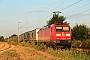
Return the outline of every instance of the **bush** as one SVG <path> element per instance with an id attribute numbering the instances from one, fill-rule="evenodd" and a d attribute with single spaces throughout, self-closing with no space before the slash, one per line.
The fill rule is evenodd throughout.
<path id="1" fill-rule="evenodd" d="M 8 43 L 12 45 L 18 45 L 18 42 L 16 42 L 12 40 L 11 39 Z"/>
<path id="2" fill-rule="evenodd" d="M 24 46 L 29 46 L 30 45 L 29 42 L 28 42 L 22 41 L 24 42 L 19 43 L 19 45 Z"/>
<path id="3" fill-rule="evenodd" d="M 72 31 L 72 35 L 73 39 L 80 40 L 78 39 L 86 40 L 84 39 L 89 39 L 90 37 L 90 33 L 89 35 L 90 30 L 89 30 L 88 26 L 87 26 L 83 24 L 79 24 L 81 25 L 75 24 L 77 25 L 73 27 Z"/>
<path id="4" fill-rule="evenodd" d="M 72 46 L 75 47 L 80 47 L 80 44 L 82 44 L 82 41 L 80 40 L 73 40 L 72 42 Z"/>
<path id="5" fill-rule="evenodd" d="M 90 40 L 86 40 L 82 42 L 82 44 L 83 42 L 82 47 L 89 48 L 90 48 Z"/>
<path id="6" fill-rule="evenodd" d="M 35 45 L 35 43 L 31 43 L 31 46 L 35 48 L 36 49 L 45 51 L 47 48 L 47 46 L 43 44 L 41 44 Z"/>
<path id="7" fill-rule="evenodd" d="M 37 49 L 40 50 L 41 50 L 45 51 L 47 48 L 47 46 L 43 44 L 39 44 L 41 45 L 37 45 Z"/>
<path id="8" fill-rule="evenodd" d="M 73 40 L 72 42 L 72 46 L 75 47 L 79 47 L 86 48 L 90 48 L 90 40 L 82 40 L 84 41 L 78 40 Z"/>
<path id="9" fill-rule="evenodd" d="M 25 46 L 29 46 L 30 45 L 29 42 L 24 42 L 26 41 L 20 42 L 16 42 L 12 40 L 11 39 L 8 43 L 12 45 L 18 45 Z"/>

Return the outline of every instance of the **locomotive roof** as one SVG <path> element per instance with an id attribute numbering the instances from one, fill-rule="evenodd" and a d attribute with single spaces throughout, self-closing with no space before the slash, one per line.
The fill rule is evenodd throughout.
<path id="1" fill-rule="evenodd" d="M 67 26 L 69 26 L 69 24 L 54 24 L 50 25 L 47 25 L 39 29 L 42 30 L 43 30 L 47 28 L 53 27 L 55 25 Z"/>
<path id="2" fill-rule="evenodd" d="M 45 26 L 39 29 L 42 30 L 48 28 L 50 28 L 51 25 L 47 25 L 49 26 Z"/>
<path id="3" fill-rule="evenodd" d="M 53 24 L 56 25 L 70 25 L 68 24 Z"/>

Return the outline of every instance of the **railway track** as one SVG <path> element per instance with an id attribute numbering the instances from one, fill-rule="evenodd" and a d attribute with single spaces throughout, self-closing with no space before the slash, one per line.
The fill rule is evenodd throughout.
<path id="1" fill-rule="evenodd" d="M 90 55 L 90 48 L 82 48 L 78 47 L 80 48 L 72 47 L 73 50 L 80 51 L 87 51 L 87 54 Z"/>
<path id="2" fill-rule="evenodd" d="M 12 48 L 14 46 L 12 46 L 5 42 L 0 42 L 0 53 L 1 53 L 8 50 Z"/>

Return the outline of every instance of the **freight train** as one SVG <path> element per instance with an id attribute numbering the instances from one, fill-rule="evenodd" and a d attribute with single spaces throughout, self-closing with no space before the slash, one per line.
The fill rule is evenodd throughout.
<path id="1" fill-rule="evenodd" d="M 53 46 L 54 48 L 61 47 L 65 47 L 70 49 L 71 45 L 72 36 L 71 29 L 69 24 L 51 24 L 53 25 L 45 26 L 44 27 L 39 29 L 39 28 L 34 29 L 30 31 L 23 33 L 19 35 L 19 40 L 17 40 L 18 37 L 17 36 L 12 38 L 15 38 L 13 39 L 12 40 L 20 42 L 25 41 L 29 41 L 31 44 L 31 42 L 35 42 L 36 44 L 43 43 L 49 46 Z"/>

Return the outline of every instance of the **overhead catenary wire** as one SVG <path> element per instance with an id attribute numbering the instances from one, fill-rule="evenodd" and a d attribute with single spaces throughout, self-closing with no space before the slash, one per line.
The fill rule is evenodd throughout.
<path id="1" fill-rule="evenodd" d="M 54 8 L 52 9 L 50 11 L 45 14 L 46 15 L 49 14 L 49 12 L 53 11 L 55 9 L 61 6 L 61 5 L 64 4 L 67 0 L 65 0 Z M 47 19 L 49 17 L 53 15 L 50 15 L 40 20 L 39 20 L 39 22 L 35 22 L 35 25 L 36 23 L 40 23 L 40 21 Z M 44 15 L 42 15 L 42 18 Z M 37 19 L 39 19 L 38 17 Z M 40 17 L 41 18 L 41 17 Z"/>
<path id="2" fill-rule="evenodd" d="M 82 0 L 80 0 L 62 9 L 60 11 L 66 9 L 82 1 Z M 66 0 L 60 4 L 60 5 L 62 4 L 65 3 Z M 39 20 L 42 21 L 42 20 L 45 20 L 48 17 L 44 18 L 45 19 Z M 58 7 L 59 5 L 56 7 L 53 10 Z M 39 21 L 38 23 L 40 23 Z M 51 16 L 51 15 L 50 15 Z M 48 16 L 49 17 L 49 16 Z"/>
<path id="3" fill-rule="evenodd" d="M 21 28 L 27 24 L 29 22 L 26 23 L 19 28 Z"/>
<path id="4" fill-rule="evenodd" d="M 64 3 L 68 1 L 66 0 L 64 1 L 60 4 L 56 6 L 56 7 L 51 10 L 52 11 L 57 8 L 61 6 L 60 5 L 64 4 Z"/>
<path id="5" fill-rule="evenodd" d="M 59 7 L 67 1 L 68 0 L 64 0 L 64 1 L 55 7 L 45 14 L 46 15 L 50 13 L 48 12 L 50 12 Z M 45 19 L 47 18 L 46 16 Z M 43 16 L 44 16 L 44 15 L 43 14 Z M 50 15 L 50 16 L 51 16 L 52 15 Z M 41 20 L 40 19 L 40 21 L 41 21 Z"/>
<path id="6" fill-rule="evenodd" d="M 76 2 L 60 10 L 60 11 L 70 7 L 82 1 L 83 0 L 80 0 Z M 65 3 L 66 0 L 62 3 L 61 4 Z M 59 5 L 56 7 L 57 8 Z M 40 21 L 42 21 L 41 19 Z M 50 14 L 50 16 L 51 16 L 51 15 Z M 45 19 L 46 19 L 46 18 L 45 17 Z"/>
<path id="7" fill-rule="evenodd" d="M 60 10 L 61 11 L 66 9 L 82 1 L 83 0 L 80 0 L 76 2 Z M 48 17 L 45 18 L 41 20 L 38 21 L 40 21 L 44 20 Z M 47 16 L 50 17 L 52 15 Z M 55 7 L 56 8 L 59 6 Z M 35 22 L 38 23 L 40 22 Z M 65 3 L 64 1 L 63 3 Z M 53 10 L 54 10 L 54 9 L 53 8 Z M 75 15 L 76 15 L 76 14 L 75 13 Z M 74 16 L 74 15 L 73 14 L 73 16 Z"/>
<path id="8" fill-rule="evenodd" d="M 67 18 L 67 19 L 80 14 L 84 13 L 88 11 L 90 11 L 90 9 L 83 11 L 75 14 L 65 18 Z"/>
<path id="9" fill-rule="evenodd" d="M 61 7 L 59 6 L 63 4 L 68 0 L 64 0 L 64 1 L 51 10 L 49 11 L 52 11 L 58 7 Z M 44 20 L 49 17 L 52 15 L 50 15 L 46 17 L 45 16 Z M 48 11 L 47 15 L 49 13 Z M 40 20 L 41 21 L 44 19 Z"/>
<path id="10" fill-rule="evenodd" d="M 65 14 L 70 15 L 70 12 L 73 12 L 85 7 L 89 5 L 90 3 L 86 4 L 74 10 L 67 13 Z"/>
<path id="11" fill-rule="evenodd" d="M 80 0 L 76 2 L 60 10 L 60 11 L 68 8 L 82 1 L 83 0 Z"/>

